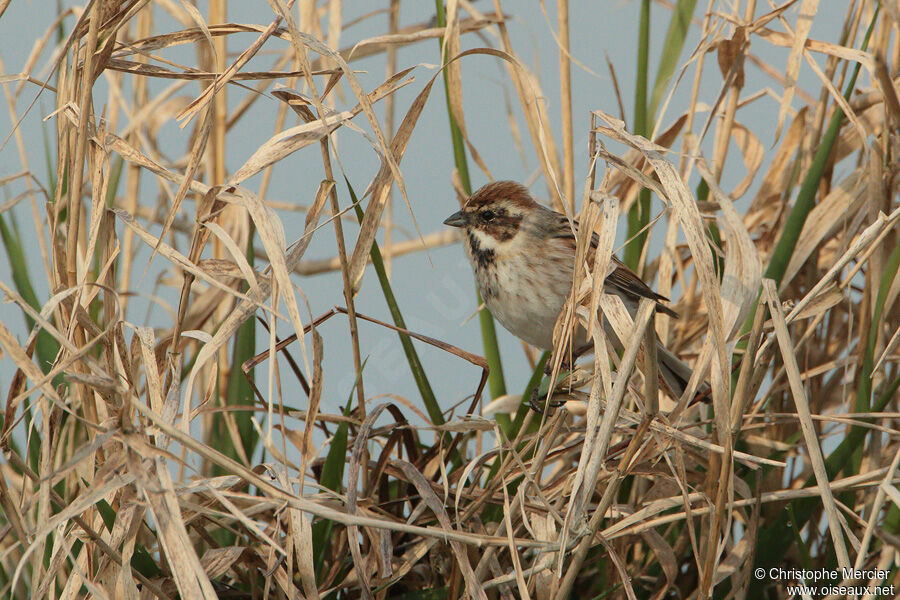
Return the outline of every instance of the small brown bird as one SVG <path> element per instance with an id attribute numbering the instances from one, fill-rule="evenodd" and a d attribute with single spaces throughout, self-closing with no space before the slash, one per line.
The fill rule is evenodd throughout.
<path id="1" fill-rule="evenodd" d="M 444 224 L 465 229 L 464 246 L 475 275 L 477 285 L 487 308 L 506 329 L 527 343 L 542 349 L 552 350 L 555 323 L 568 298 L 574 278 L 576 240 L 566 216 L 536 203 L 524 186 L 512 181 L 497 181 L 483 186 L 470 197 L 463 208 L 446 219 Z M 642 297 L 654 300 L 658 311 L 677 318 L 677 314 L 665 304 L 666 298 L 654 292 L 629 268 L 613 255 L 610 275 L 604 280 L 604 292 L 618 295 L 633 318 Z M 672 394 L 680 398 L 693 371 L 659 342 L 657 352 L 661 378 Z M 622 343 L 607 325 L 610 338 L 621 348 Z M 582 330 L 576 348 L 588 340 Z M 599 238 L 594 233 L 591 246 L 596 247 Z"/>

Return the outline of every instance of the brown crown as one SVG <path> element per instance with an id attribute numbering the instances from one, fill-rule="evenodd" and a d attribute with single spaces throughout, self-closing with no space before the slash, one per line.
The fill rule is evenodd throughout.
<path id="1" fill-rule="evenodd" d="M 517 182 L 511 181 L 496 181 L 485 185 L 472 194 L 466 204 L 466 209 L 476 209 L 496 202 L 503 201 L 525 208 L 533 206 L 535 202 L 532 198 L 527 188 Z"/>

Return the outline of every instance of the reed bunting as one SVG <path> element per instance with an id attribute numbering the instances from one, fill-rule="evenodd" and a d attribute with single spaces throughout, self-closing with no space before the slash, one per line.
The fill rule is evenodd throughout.
<path id="1" fill-rule="evenodd" d="M 444 224 L 465 229 L 464 246 L 480 292 L 487 308 L 506 329 L 524 341 L 541 349 L 552 350 L 554 325 L 567 300 L 573 283 L 576 241 L 567 217 L 537 203 L 523 185 L 510 181 L 497 181 L 483 186 L 470 197 L 463 208 L 446 219 Z M 667 299 L 651 290 L 631 269 L 612 255 L 611 273 L 604 280 L 604 292 L 618 295 L 632 316 L 636 313 L 641 297 L 654 300 L 658 311 L 677 318 L 678 314 L 666 305 Z M 658 342 L 657 351 L 661 381 L 677 399 L 683 394 L 691 375 L 691 368 Z M 582 329 L 575 347 L 591 348 Z M 611 340 L 621 348 L 623 344 L 607 325 Z M 591 246 L 596 247 L 599 238 L 594 233 Z"/>

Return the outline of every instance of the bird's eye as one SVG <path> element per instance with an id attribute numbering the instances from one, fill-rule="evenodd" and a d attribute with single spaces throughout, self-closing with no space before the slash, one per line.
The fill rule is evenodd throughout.
<path id="1" fill-rule="evenodd" d="M 495 212 L 490 210 L 486 210 L 481 213 L 481 215 L 482 219 L 486 222 L 492 221 L 496 216 Z"/>

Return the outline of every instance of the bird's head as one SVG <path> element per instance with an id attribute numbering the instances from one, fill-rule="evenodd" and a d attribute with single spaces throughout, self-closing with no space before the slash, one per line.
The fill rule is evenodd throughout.
<path id="1" fill-rule="evenodd" d="M 444 224 L 465 229 L 471 244 L 486 248 L 495 248 L 514 239 L 521 229 L 523 222 L 538 206 L 524 186 L 511 181 L 497 181 L 483 186 L 470 197 L 462 209 L 446 219 Z"/>

